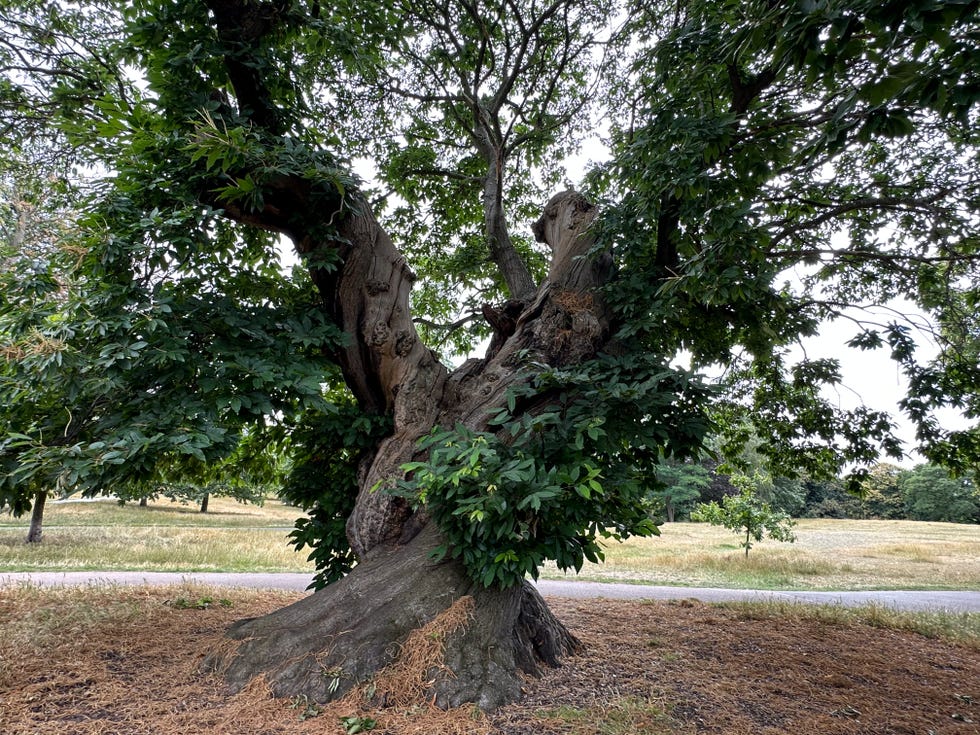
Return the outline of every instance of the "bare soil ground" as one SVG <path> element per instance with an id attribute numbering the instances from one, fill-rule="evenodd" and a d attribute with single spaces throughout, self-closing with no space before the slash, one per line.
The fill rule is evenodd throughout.
<path id="1" fill-rule="evenodd" d="M 343 733 L 374 720 L 374 732 L 398 735 L 457 733 L 612 735 L 619 733 L 774 735 L 778 733 L 827 734 L 977 735 L 980 731 L 980 649 L 861 624 L 824 622 L 795 615 L 775 615 L 687 602 L 634 602 L 554 599 L 549 601 L 585 645 L 583 652 L 541 679 L 528 681 L 524 700 L 487 716 L 468 708 L 444 713 L 422 703 L 373 710 L 360 694 L 323 709 L 301 701 L 274 700 L 260 683 L 237 695 L 227 695 L 219 678 L 199 671 L 205 653 L 222 644 L 222 632 L 233 619 L 265 613 L 298 595 L 186 588 L 106 588 L 83 591 L 0 590 L 0 733 L 7 735 L 287 735 L 295 733 Z"/>

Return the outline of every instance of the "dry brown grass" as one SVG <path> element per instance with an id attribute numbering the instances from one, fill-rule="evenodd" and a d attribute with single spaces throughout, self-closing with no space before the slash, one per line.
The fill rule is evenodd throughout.
<path id="1" fill-rule="evenodd" d="M 215 626 L 226 625 L 242 613 L 235 605 L 210 604 L 204 609 L 182 607 L 179 602 L 200 603 L 212 596 L 211 591 L 193 586 L 121 589 L 112 587 L 40 589 L 25 586 L 1 591 L 0 618 L 5 634 L 0 642 L 0 731 L 12 735 L 23 733 L 96 733 L 205 732 L 222 719 L 222 713 L 211 705 L 223 699 L 220 683 L 198 674 L 199 651 L 215 637 Z M 259 613 L 283 605 L 290 597 L 279 593 L 264 593 L 249 600 L 249 607 Z M 242 704 L 257 696 L 251 691 L 241 698 Z"/>
<path id="2" fill-rule="evenodd" d="M 452 674 L 444 666 L 444 645 L 446 638 L 467 625 L 472 617 L 474 602 L 472 597 L 464 596 L 424 626 L 411 632 L 401 645 L 394 661 L 386 667 L 368 684 L 359 686 L 334 705 L 330 709 L 355 712 L 354 716 L 382 722 L 384 731 L 406 735 L 488 735 L 491 731 L 487 717 L 475 707 L 465 707 L 442 711 L 425 695 L 433 674 Z"/>
<path id="3" fill-rule="evenodd" d="M 402 655 L 378 679 L 378 687 L 389 687 L 391 703 L 381 709 L 370 702 L 364 688 L 331 705 L 321 706 L 302 700 L 274 699 L 264 681 L 257 680 L 239 694 L 229 695 L 218 677 L 200 671 L 204 655 L 223 643 L 223 630 L 236 619 L 264 614 L 302 596 L 298 593 L 222 590 L 196 585 L 168 587 L 119 588 L 110 586 L 44 589 L 28 586 L 0 589 L 0 732 L 4 735 L 249 735 L 308 733 L 344 733 L 342 718 L 357 717 L 373 718 L 382 725 L 377 731 L 417 735 L 487 732 L 485 716 L 471 708 L 441 711 L 415 695 L 419 687 L 411 682 L 440 659 L 441 638 L 468 618 L 466 598 L 418 631 L 402 646 Z"/>
<path id="4" fill-rule="evenodd" d="M 411 632 L 401 645 L 394 661 L 383 670 L 372 684 L 373 695 L 387 705 L 406 707 L 423 701 L 433 669 L 438 669 L 440 674 L 450 673 L 444 664 L 444 645 L 446 637 L 464 627 L 471 620 L 474 604 L 472 596 L 463 596 L 424 626 Z"/>
<path id="5" fill-rule="evenodd" d="M 902 521 L 820 520 L 809 519 L 798 521 L 795 544 L 785 544 L 766 540 L 754 546 L 746 559 L 735 535 L 721 528 L 699 523 L 664 524 L 661 537 L 631 539 L 624 544 L 609 543 L 604 564 L 586 564 L 580 576 L 593 581 L 626 581 L 665 585 L 777 589 L 980 589 L 980 525 Z M 564 576 L 552 567 L 545 569 L 544 577 L 559 578 Z"/>
<path id="6" fill-rule="evenodd" d="M 980 727 L 980 650 L 903 632 L 872 627 L 861 621 L 732 606 L 722 608 L 691 601 L 637 603 L 633 602 L 551 600 L 552 606 L 586 645 L 582 655 L 530 685 L 524 700 L 493 715 L 494 726 L 505 735 L 634 735 L 937 735 L 976 735 Z"/>
<path id="7" fill-rule="evenodd" d="M 9 735 L 246 735 L 343 734 L 343 717 L 375 720 L 375 733 L 391 735 L 462 735 L 474 732 L 507 735 L 771 735 L 805 733 L 824 735 L 975 735 L 980 729 L 980 649 L 891 629 L 889 620 L 801 612 L 802 608 L 743 606 L 713 607 L 694 602 L 548 601 L 585 645 L 584 651 L 540 680 L 527 680 L 525 699 L 488 716 L 468 707 L 444 712 L 417 698 L 419 676 L 441 661 L 441 639 L 469 618 L 465 600 L 419 630 L 402 646 L 400 659 L 373 684 L 325 707 L 302 700 L 276 700 L 260 679 L 235 696 L 226 692 L 219 678 L 200 672 L 204 654 L 222 641 L 223 630 L 236 618 L 263 614 L 301 596 L 296 593 L 226 590 L 186 585 L 166 588 L 0 588 L 0 734 Z M 390 692 L 386 707 L 378 706 L 380 687 Z"/>
<path id="8" fill-rule="evenodd" d="M 28 518 L 15 519 L 0 513 L 0 571 L 63 571 L 96 570 L 264 572 L 304 572 L 313 575 L 315 567 L 308 559 L 309 550 L 298 551 L 287 543 L 289 532 L 301 511 L 272 500 L 262 506 L 241 504 L 227 498 L 213 498 L 210 513 L 202 514 L 194 507 L 168 502 L 154 502 L 144 509 L 133 503 L 123 506 L 109 499 L 86 502 L 50 503 L 46 508 L 43 540 L 41 544 L 24 544 Z"/>

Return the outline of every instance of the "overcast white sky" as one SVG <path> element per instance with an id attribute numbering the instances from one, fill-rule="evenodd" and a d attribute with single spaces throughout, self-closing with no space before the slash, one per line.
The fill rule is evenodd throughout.
<path id="1" fill-rule="evenodd" d="M 824 392 L 827 398 L 843 409 L 852 409 L 863 404 L 873 409 L 886 411 L 891 414 L 898 427 L 898 435 L 905 443 L 908 455 L 901 463 L 887 457 L 883 460 L 909 467 L 924 461 L 922 457 L 914 452 L 915 440 L 914 429 L 901 413 L 897 403 L 906 396 L 907 382 L 898 365 L 891 359 L 888 348 L 865 351 L 847 347 L 846 342 L 858 333 L 858 328 L 850 322 L 840 321 L 823 325 L 819 336 L 803 340 L 804 347 L 809 357 L 834 357 L 840 361 L 843 381 L 836 389 Z M 938 349 L 924 331 L 914 331 L 918 345 L 917 356 L 922 363 L 934 358 Z M 969 423 L 959 412 L 949 409 L 937 413 L 937 419 L 945 429 L 965 428 Z M 895 321 L 895 313 L 878 311 L 882 321 Z M 907 312 L 915 319 L 924 319 L 923 315 L 909 308 Z M 899 310 L 904 306 L 896 305 Z"/>

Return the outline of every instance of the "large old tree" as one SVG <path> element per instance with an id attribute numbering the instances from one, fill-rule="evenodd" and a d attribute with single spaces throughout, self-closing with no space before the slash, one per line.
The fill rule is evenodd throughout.
<path id="1" fill-rule="evenodd" d="M 100 354 L 116 389 L 159 412 L 112 412 L 112 462 L 98 434 L 79 434 L 67 453 L 76 482 L 153 469 L 160 456 L 209 461 L 229 453 L 228 429 L 273 414 L 302 428 L 306 464 L 291 480 L 316 522 L 305 527 L 328 585 L 298 604 L 231 630 L 239 645 L 217 664 L 235 687 L 263 675 L 278 693 L 325 700 L 343 693 L 394 661 L 408 634 L 448 612 L 459 614 L 427 676 L 428 695 L 444 706 L 473 701 L 490 708 L 519 695 L 521 675 L 556 663 L 578 646 L 526 579 L 548 559 L 567 569 L 601 557 L 600 539 L 655 533 L 642 502 L 658 463 L 699 453 L 711 427 L 735 444 L 756 433 L 772 463 L 826 475 L 900 449 L 887 416 L 870 409 L 840 410 L 819 389 L 841 381 L 835 360 L 792 357 L 788 347 L 829 319 L 853 320 L 856 348 L 888 347 L 911 382 L 904 408 L 931 457 L 963 470 L 980 457 L 977 429 L 947 430 L 934 410 L 950 405 L 976 416 L 978 388 L 977 105 L 977 2 L 647 3 L 619 10 L 609 3 L 449 0 L 388 4 L 274 0 L 149 1 L 93 4 L 76 16 L 26 1 L 2 18 L 15 41 L 2 42 L 4 119 L 31 122 L 4 135 L 49 134 L 110 171 L 88 201 L 77 265 L 85 320 L 46 353 L 45 369 L 75 341 Z M 542 198 L 526 234 L 516 229 L 538 183 L 558 181 L 551 164 L 595 111 L 605 111 L 611 160 L 590 174 L 591 199 L 572 190 Z M 302 302 L 247 289 L 283 237 L 301 257 L 319 299 L 304 306 L 319 332 L 300 320 L 252 330 L 240 314 L 296 313 Z M 941 351 L 930 363 L 917 359 L 911 330 L 900 318 L 878 324 L 853 309 L 905 297 L 928 316 Z M 322 365 L 327 402 L 312 419 L 280 352 L 288 344 Z M 434 351 L 435 343 L 465 345 L 450 329 L 468 325 L 489 338 L 484 353 L 450 370 Z M 400 199 L 381 214 L 347 162 L 357 155 L 374 155 L 381 184 Z M 194 319 L 241 287 L 234 326 L 213 337 Z M 32 432 L 10 431 L 3 449 L 12 497 Z M 695 366 L 729 368 L 715 387 L 670 364 L 682 355 Z M 33 343 L 3 322 L 11 364 L 22 365 Z M 125 315 L 108 345 L 92 314 Z M 96 400 L 89 433 L 111 412 Z M 186 353 L 173 346 L 181 333 L 195 340 Z M 193 451 L 182 449 L 181 432 L 194 432 Z"/>

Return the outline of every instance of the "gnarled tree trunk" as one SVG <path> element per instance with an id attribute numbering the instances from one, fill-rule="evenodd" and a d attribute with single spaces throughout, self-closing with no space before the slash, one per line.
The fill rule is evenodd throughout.
<path id="1" fill-rule="evenodd" d="M 531 365 L 563 366 L 592 358 L 608 339 L 607 315 L 595 289 L 603 274 L 585 256 L 593 243 L 588 234 L 595 211 L 581 196 L 569 191 L 552 198 L 534 229 L 538 239 L 553 248 L 553 261 L 547 280 L 536 287 L 523 264 L 515 262 L 502 215 L 501 171 L 491 167 L 485 198 L 492 254 L 515 296 L 502 312 L 489 307 L 485 311 L 497 332 L 485 359 L 472 359 L 451 374 L 418 338 L 410 313 L 409 295 L 414 275 L 363 199 L 350 200 L 334 185 L 288 172 L 264 184 L 260 209 L 213 199 L 213 186 L 201 195 L 234 219 L 288 235 L 302 254 L 331 256 L 337 268 L 311 268 L 311 274 L 332 317 L 350 339 L 335 355 L 348 385 L 364 411 L 393 416 L 393 431 L 360 468 L 358 498 L 347 523 L 347 536 L 359 562 L 348 577 L 294 605 L 260 619 L 239 623 L 230 634 L 242 642 L 225 660 L 214 660 L 233 687 L 241 687 L 253 677 L 264 676 L 279 695 L 305 695 L 315 701 L 327 700 L 372 677 L 397 658 L 411 632 L 437 620 L 449 610 L 468 611 L 444 638 L 441 657 L 424 676 L 429 695 L 445 706 L 473 701 L 488 709 L 518 696 L 521 672 L 533 674 L 574 650 L 577 642 L 552 615 L 529 583 L 506 590 L 479 589 L 453 560 L 433 564 L 429 553 L 440 544 L 438 529 L 404 500 L 382 490 L 396 483 L 404 463 L 418 458 L 418 440 L 437 426 L 461 424 L 478 431 L 487 429 L 489 418 L 507 405 L 507 389 L 526 380 Z M 206 0 L 220 40 L 228 46 L 224 65 L 240 115 L 275 141 L 288 130 L 260 70 L 267 61 L 245 63 L 280 19 L 278 5 L 246 0 Z"/>
<path id="2" fill-rule="evenodd" d="M 488 710 L 519 697 L 521 673 L 538 674 L 542 665 L 556 666 L 560 657 L 573 651 L 578 642 L 557 622 L 531 584 L 505 590 L 483 589 L 469 580 L 455 562 L 433 563 L 428 556 L 438 542 L 438 532 L 429 525 L 405 543 L 385 544 L 341 581 L 268 616 L 239 623 L 228 632 L 231 638 L 244 641 L 229 660 L 220 665 L 228 682 L 237 690 L 257 675 L 264 675 L 278 696 L 304 695 L 318 703 L 340 696 L 359 683 L 370 680 L 397 658 L 407 637 L 468 596 L 473 599 L 465 623 L 442 641 L 444 659 L 430 661 L 431 669 L 419 673 L 428 684 L 427 701 L 434 697 L 439 706 L 455 706 L 471 701 Z"/>
<path id="3" fill-rule="evenodd" d="M 485 589 L 470 581 L 456 561 L 431 562 L 430 552 L 439 545 L 439 533 L 421 511 L 415 514 L 403 499 L 371 488 L 391 486 L 401 473 L 400 465 L 416 458 L 418 440 L 436 426 L 460 423 L 474 430 L 486 430 L 488 419 L 506 404 L 507 388 L 527 379 L 527 364 L 568 365 L 593 357 L 608 339 L 608 319 L 595 289 L 602 277 L 601 269 L 585 256 L 593 242 L 587 232 L 594 218 L 594 208 L 575 192 L 565 192 L 548 203 L 534 233 L 554 250 L 550 275 L 510 327 L 496 338 L 487 358 L 470 360 L 450 374 L 418 339 L 409 312 L 410 269 L 366 208 L 346 219 L 341 231 L 347 246 L 339 274 L 313 273 L 326 301 L 352 339 L 339 358 L 349 383 L 362 404 L 394 414 L 394 430 L 361 469 L 359 497 L 347 525 L 349 540 L 360 561 L 347 578 L 265 618 L 241 622 L 229 634 L 243 643 L 224 661 L 213 660 L 236 689 L 255 676 L 265 676 L 277 694 L 327 700 L 368 679 L 396 659 L 405 638 L 467 596 L 473 600 L 466 622 L 444 640 L 443 661 L 431 661 L 429 694 L 446 707 L 472 701 L 490 709 L 519 695 L 521 674 L 537 674 L 542 665 L 552 666 L 578 646 L 528 582 L 508 590 Z M 296 239 L 301 250 L 320 246 L 302 235 Z"/>

